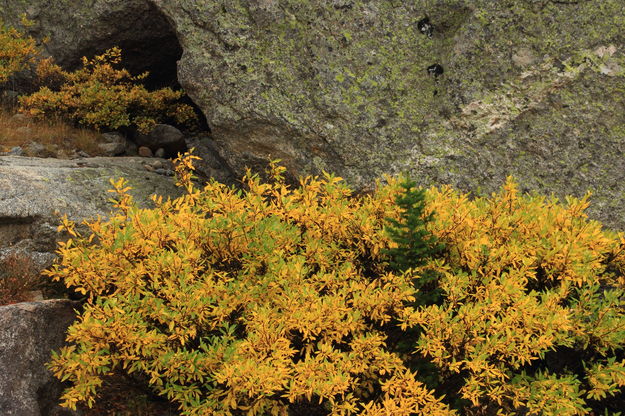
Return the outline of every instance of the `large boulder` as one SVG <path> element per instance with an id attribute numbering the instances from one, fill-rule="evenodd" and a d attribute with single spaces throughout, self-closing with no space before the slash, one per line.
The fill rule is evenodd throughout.
<path id="1" fill-rule="evenodd" d="M 5 0 L 0 7 L 0 18 L 17 25 L 23 13 L 36 23 L 28 31 L 39 37 L 50 36 L 46 49 L 69 67 L 77 63 L 80 56 L 120 43 L 134 67 L 172 68 L 183 49 L 178 68 L 178 80 L 207 117 L 219 155 L 240 176 L 246 167 L 263 167 L 269 159 L 281 158 L 293 175 L 331 171 L 345 177 L 355 187 L 366 188 L 383 173 L 411 172 L 422 184 L 450 183 L 466 190 L 486 193 L 498 188 L 509 173 L 517 177 L 524 187 L 558 195 L 594 193 L 592 214 L 613 227 L 625 228 L 625 192 L 623 148 L 625 137 L 625 98 L 621 91 L 624 77 L 625 22 L 622 0 L 587 1 L 551 0 L 416 0 L 411 2 L 350 0 L 215 0 L 94 0 L 87 2 Z"/>
<path id="2" fill-rule="evenodd" d="M 140 206 L 151 206 L 150 196 L 154 194 L 174 197 L 180 195 L 180 189 L 176 187 L 171 177 L 162 175 L 146 170 L 143 159 L 135 157 L 112 158 L 102 157 L 68 160 L 31 158 L 15 156 L 0 156 L 0 258 L 8 252 L 17 250 L 30 256 L 40 268 L 48 266 L 54 257 L 57 241 L 62 237 L 56 232 L 61 213 L 67 215 L 70 220 L 80 223 L 84 220 L 94 218 L 99 215 L 105 217 L 109 214 L 113 207 L 110 201 L 112 194 L 106 191 L 112 188 L 109 180 L 121 177 L 126 178 L 132 188 L 131 193 Z"/>
<path id="3" fill-rule="evenodd" d="M 45 363 L 49 362 L 52 350 L 58 350 L 65 342 L 65 331 L 75 318 L 74 310 L 79 305 L 75 302 L 65 300 L 50 300 L 41 302 L 23 303 L 0 307 L 0 414 L 4 416 L 58 416 L 75 414 L 59 407 L 58 402 L 63 386 L 45 367 Z"/>
<path id="4" fill-rule="evenodd" d="M 221 156 L 241 175 L 245 166 L 262 166 L 270 159 L 281 158 L 293 174 L 334 171 L 358 187 L 365 188 L 383 173 L 411 172 L 422 184 L 447 183 L 478 192 L 489 192 L 499 187 L 507 175 L 514 174 L 525 187 L 546 193 L 583 195 L 588 190 L 594 191 L 594 215 L 614 227 L 625 228 L 625 162 L 622 151 L 625 141 L 625 96 L 622 92 L 624 77 L 625 22 L 622 0 L 586 1 L 516 0 L 416 0 L 411 2 L 350 0 L 238 0 L 234 1 L 150 0 L 171 20 L 184 52 L 177 69 L 180 83 L 206 116 Z"/>
<path id="5" fill-rule="evenodd" d="M 67 0 L 7 0 L 0 3 L 0 21 L 22 29 L 39 40 L 48 39 L 41 45 L 58 63 L 67 68 L 72 68 L 78 65 L 82 56 L 90 57 L 114 46 L 122 47 L 125 66 L 134 74 L 149 70 L 152 74 L 150 81 L 157 85 L 175 83 L 176 63 L 182 52 L 170 25 L 162 14 L 146 0 L 95 0 L 78 2 Z M 24 26 L 22 16 L 30 20 L 33 24 Z"/>

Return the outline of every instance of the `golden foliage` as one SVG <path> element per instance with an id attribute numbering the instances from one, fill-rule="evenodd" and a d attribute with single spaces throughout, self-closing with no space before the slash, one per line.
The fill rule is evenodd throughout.
<path id="1" fill-rule="evenodd" d="M 588 415 L 585 398 L 593 399 L 603 392 L 616 393 L 623 383 L 616 368 L 625 369 L 621 364 L 614 364 L 615 355 L 622 356 L 625 342 L 625 302 L 621 273 L 623 261 L 623 237 L 603 230 L 600 223 L 588 220 L 584 210 L 588 205 L 589 194 L 580 200 L 568 198 L 565 204 L 536 195 L 520 196 L 514 183 L 510 178 L 501 191 L 490 198 L 469 199 L 447 187 L 430 190 L 428 207 L 437 214 L 431 229 L 449 248 L 445 263 L 430 264 L 444 273 L 438 284 L 443 291 L 444 303 L 406 311 L 403 328 L 415 326 L 423 330 L 416 351 L 434 362 L 443 374 L 463 374 L 464 383 L 459 392 L 462 399 L 468 400 L 474 409 L 498 409 L 506 414 L 513 411 L 534 415 Z M 612 364 L 601 373 L 612 381 L 607 388 L 595 388 L 586 394 L 591 373 L 564 371 L 555 363 L 560 360 L 570 367 L 578 366 L 585 357 Z M 569 355 L 567 363 L 561 355 Z"/>
<path id="2" fill-rule="evenodd" d="M 189 192 L 182 198 L 164 201 L 155 197 L 155 210 L 138 209 L 133 203 L 124 180 L 113 182 L 117 212 L 107 223 L 99 220 L 89 224 L 93 235 L 82 239 L 66 219 L 63 227 L 76 237 L 60 246 L 61 261 L 50 274 L 90 297 L 79 321 L 70 328 L 67 339 L 73 344 L 56 355 L 51 367 L 56 375 L 74 382 L 63 398 L 65 405 L 73 407 L 81 400 L 92 404 L 102 376 L 118 368 L 145 373 L 156 391 L 179 403 L 184 413 L 193 415 L 245 413 L 252 415 L 285 415 L 289 407 L 307 401 L 328 408 L 334 415 L 351 415 L 366 408 L 370 415 L 382 414 L 387 407 L 371 403 L 375 389 L 384 389 L 389 408 L 405 407 L 422 415 L 436 407 L 440 415 L 452 413 L 408 372 L 399 357 L 386 349 L 383 328 L 414 295 L 408 279 L 385 271 L 379 250 L 388 243 L 383 231 L 383 218 L 393 214 L 389 197 L 355 199 L 337 177 L 303 178 L 300 188 L 290 189 L 282 179 L 283 167 L 271 166 L 272 184 L 263 183 L 251 173 L 243 180 L 248 190 L 244 194 L 213 181 L 202 190 L 194 189 L 188 170 L 192 158 L 184 158 L 179 162 L 178 183 Z M 405 379 L 420 390 L 393 393 Z"/>
<path id="3" fill-rule="evenodd" d="M 185 415 L 284 415 L 300 406 L 309 406 L 310 414 L 351 415 L 579 415 L 607 408 L 600 399 L 620 394 L 625 382 L 623 352 L 625 329 L 623 282 L 623 236 L 607 232 L 583 214 L 589 198 L 560 203 L 537 196 L 520 196 L 510 180 L 498 195 L 473 200 L 446 187 L 427 191 L 427 211 L 437 214 L 427 227 L 447 246 L 444 258 L 430 259 L 426 265 L 399 275 L 390 272 L 384 251 L 393 244 L 384 230 L 385 219 L 399 216 L 393 204 L 400 187 L 394 179 L 371 195 L 354 197 L 340 179 L 329 174 L 301 179 L 299 187 L 287 187 L 278 164 L 269 166 L 270 184 L 249 173 L 243 180 L 246 191 L 237 191 L 214 181 L 197 190 L 190 174 L 193 155 L 178 160 L 178 184 L 188 191 L 184 197 L 165 201 L 155 196 L 155 209 L 138 209 L 132 201 L 125 180 L 112 181 L 117 211 L 109 220 L 88 222 L 92 235 L 83 238 L 66 218 L 62 225 L 74 238 L 60 245 L 61 260 L 48 274 L 88 296 L 81 318 L 67 331 L 70 345 L 54 355 L 50 368 L 59 378 L 73 382 L 62 398 L 65 405 L 73 408 L 79 403 L 93 404 L 103 377 L 120 370 L 145 375 L 154 390 L 177 403 Z M 411 282 L 427 271 L 438 273 L 437 284 L 443 295 L 438 303 L 415 307 L 416 290 Z M 430 387 L 413 365 L 416 360 L 430 360 L 435 381 Z M 396 338 L 416 349 L 411 357 L 400 352 Z"/>
<path id="4" fill-rule="evenodd" d="M 31 37 L 24 37 L 16 28 L 4 26 L 2 21 L 0 21 L 0 84 L 7 82 L 11 76 L 18 72 L 29 68 L 31 64 L 35 63 L 38 52 L 36 45 L 36 41 Z"/>
<path id="5" fill-rule="evenodd" d="M 165 88 L 150 92 L 140 83 L 148 76 L 147 72 L 134 77 L 126 70 L 120 67 L 122 59 L 120 49 L 115 47 L 91 59 L 82 58 L 82 67 L 72 72 L 65 71 L 55 63 L 52 58 L 43 58 L 34 38 L 26 36 L 15 28 L 3 26 L 0 20 L 0 84 L 7 82 L 15 73 L 29 69 L 35 77 L 30 87 L 39 90 L 27 96 L 20 97 L 20 110 L 30 116 L 52 120 L 62 119 L 97 129 L 117 129 L 130 126 L 136 128 L 143 133 L 148 133 L 157 122 L 170 121 L 180 124 L 187 124 L 197 121 L 193 108 L 188 105 L 178 102 L 184 93 Z M 22 24 L 27 26 L 33 23 L 23 19 Z"/>
<path id="6" fill-rule="evenodd" d="M 140 82 L 147 77 L 147 73 L 133 77 L 126 69 L 117 69 L 121 63 L 121 49 L 114 47 L 90 60 L 83 56 L 81 68 L 73 72 L 66 72 L 49 60 L 41 60 L 36 71 L 42 85 L 39 91 L 27 96 L 20 98 L 21 111 L 35 117 L 61 117 L 97 129 L 116 129 L 129 126 L 137 127 L 142 132 L 148 132 L 158 121 L 169 118 L 183 124 L 196 119 L 192 107 L 176 102 L 182 97 L 183 92 L 165 88 L 149 92 Z"/>

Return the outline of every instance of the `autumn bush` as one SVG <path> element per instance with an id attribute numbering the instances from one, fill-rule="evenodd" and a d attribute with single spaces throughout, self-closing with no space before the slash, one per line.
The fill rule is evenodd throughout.
<path id="1" fill-rule="evenodd" d="M 44 58 L 34 39 L 25 35 L 15 28 L 6 26 L 0 22 L 0 86 L 8 81 L 18 72 L 28 70 L 32 79 L 29 86 L 36 91 L 19 98 L 20 111 L 35 117 L 56 120 L 62 119 L 91 128 L 115 130 L 127 127 L 134 128 L 146 134 L 157 122 L 172 122 L 181 125 L 189 125 L 198 120 L 192 107 L 179 101 L 184 95 L 183 91 L 166 88 L 150 91 L 142 84 L 148 73 L 133 76 L 121 66 L 122 60 L 122 50 L 116 46 L 90 59 L 83 57 L 81 68 L 74 71 L 66 71 L 56 64 L 52 58 Z M 28 21 L 24 20 L 23 24 L 28 25 Z"/>
<path id="2" fill-rule="evenodd" d="M 26 37 L 15 28 L 6 26 L 0 19 L 0 86 L 5 83 L 14 75 L 19 72 L 27 69 L 36 63 L 36 60 L 39 53 L 37 48 L 35 39 L 31 37 Z"/>
<path id="3" fill-rule="evenodd" d="M 166 88 L 150 92 L 140 83 L 148 74 L 133 76 L 120 66 L 122 58 L 120 49 L 115 47 L 91 59 L 83 57 L 81 69 L 67 73 L 48 59 L 40 61 L 37 68 L 38 77 L 43 85 L 37 92 L 20 98 L 20 110 L 34 117 L 63 118 L 99 130 L 104 128 L 114 130 L 126 127 L 133 127 L 146 134 L 156 123 L 170 120 L 179 124 L 189 123 L 196 119 L 194 111 L 189 105 L 178 102 L 185 93 Z"/>
<path id="4" fill-rule="evenodd" d="M 437 391 L 446 391 L 448 399 L 466 414 L 578 415 L 587 414 L 616 414 L 624 402 L 625 360 L 623 349 L 625 342 L 625 304 L 623 270 L 625 240 L 622 235 L 603 230 L 601 224 L 586 217 L 589 195 L 581 199 L 567 198 L 566 203 L 536 195 L 520 195 L 514 182 L 509 179 L 500 192 L 489 198 L 470 198 L 447 187 L 428 190 L 429 208 L 437 213 L 432 228 L 435 235 L 445 243 L 448 251 L 445 261 L 434 264 L 443 274 L 438 284 L 444 295 L 443 303 L 404 310 L 402 328 L 418 327 L 423 331 L 416 344 L 416 353 L 430 359 L 440 371 Z"/>
<path id="5" fill-rule="evenodd" d="M 241 192 L 212 181 L 200 190 L 193 185 L 190 171 L 193 155 L 178 160 L 178 184 L 186 189 L 186 195 L 172 201 L 154 197 L 155 209 L 140 209 L 134 204 L 123 179 L 113 182 L 116 210 L 109 220 L 90 221 L 91 235 L 81 237 L 67 219 L 62 226 L 74 237 L 59 247 L 60 260 L 47 274 L 86 295 L 84 311 L 68 331 L 69 345 L 53 355 L 50 367 L 57 377 L 72 382 L 62 399 L 65 406 L 92 405 L 105 378 L 119 371 L 139 375 L 159 394 L 177 404 L 184 415 L 557 415 L 612 414 L 623 406 L 625 326 L 624 303 L 625 240 L 585 216 L 588 198 L 563 202 L 534 195 L 520 195 L 511 180 L 491 198 L 470 198 L 447 187 L 426 190 L 419 224 L 411 229 L 423 235 L 424 240 L 443 247 L 400 272 L 390 255 L 400 246 L 389 230 L 400 225 L 422 206 L 417 200 L 400 208 L 395 204 L 411 190 L 393 178 L 371 195 L 355 196 L 340 179 L 331 175 L 302 178 L 298 187 L 287 185 L 277 164 L 270 165 L 268 184 L 249 172 Z M 434 289 L 441 294 L 427 302 L 416 302 L 421 291 Z M 429 285 L 414 284 L 427 273 Z"/>

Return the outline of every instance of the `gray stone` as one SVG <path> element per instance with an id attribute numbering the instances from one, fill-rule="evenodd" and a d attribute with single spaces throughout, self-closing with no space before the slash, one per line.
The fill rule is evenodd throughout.
<path id="1" fill-rule="evenodd" d="M 90 156 L 89 154 L 84 151 L 80 150 L 79 150 L 75 153 L 77 157 L 82 158 L 89 158 Z"/>
<path id="2" fill-rule="evenodd" d="M 45 367 L 45 363 L 49 362 L 51 351 L 56 350 L 65 344 L 65 331 L 75 318 L 74 309 L 78 307 L 77 303 L 66 300 L 49 300 L 37 302 L 22 303 L 0 307 L 0 413 L 4 416 L 30 416 L 67 415 L 74 414 L 59 407 L 58 402 L 63 386 Z"/>
<path id="3" fill-rule="evenodd" d="M 169 176 L 173 176 L 174 174 L 174 172 L 168 169 L 159 168 L 155 168 L 157 169 L 154 169 L 154 172 L 160 175 Z"/>
<path id="4" fill-rule="evenodd" d="M 181 131 L 175 127 L 165 124 L 156 124 L 148 134 L 142 135 L 138 135 L 135 140 L 138 146 L 144 146 L 150 148 L 154 152 L 155 152 L 162 148 L 162 155 L 156 157 L 175 157 L 177 153 L 186 151 L 185 137 Z"/>
<path id="5" fill-rule="evenodd" d="M 154 153 L 154 156 L 160 158 L 164 158 L 165 156 L 165 149 L 161 147 L 162 148 L 158 148 Z"/>
<path id="6" fill-rule="evenodd" d="M 487 0 L 350 1 L 347 8 L 327 1 L 311 0 L 292 2 L 241 0 L 236 6 L 218 2 L 187 0 L 152 0 L 172 21 L 184 53 L 178 65 L 179 82 L 207 118 L 218 154 L 239 177 L 247 167 L 262 169 L 268 160 L 280 158 L 292 175 L 317 174 L 324 170 L 343 176 L 354 188 L 367 189 L 384 173 L 410 172 L 422 185 L 449 183 L 464 190 L 487 194 L 499 188 L 509 174 L 515 176 L 523 188 L 549 194 L 583 196 L 588 189 L 594 193 L 590 214 L 612 227 L 625 229 L 625 162 L 621 149 L 625 148 L 625 99 L 622 93 L 625 62 L 623 0 L 595 2 L 502 2 Z M 426 14 L 434 27 L 433 37 L 424 36 L 416 25 Z M 445 74 L 432 77 L 425 69 L 438 62 Z M 588 60 L 589 52 L 603 47 L 601 58 Z"/>
<path id="7" fill-rule="evenodd" d="M 151 149 L 145 146 L 140 146 L 138 149 L 138 154 L 140 157 L 149 158 L 153 157 L 153 153 L 152 153 Z"/>
<path id="8" fill-rule="evenodd" d="M 100 136 L 102 136 L 103 142 L 98 144 L 99 149 L 104 153 L 104 156 L 117 156 L 122 154 L 126 151 L 127 145 L 127 141 L 123 134 L 116 132 L 110 132 L 108 133 L 104 133 Z"/>
<path id="9" fill-rule="evenodd" d="M 150 166 L 154 169 L 162 169 L 171 170 L 175 167 L 172 161 L 168 159 L 156 159 L 152 161 L 151 160 Z"/>

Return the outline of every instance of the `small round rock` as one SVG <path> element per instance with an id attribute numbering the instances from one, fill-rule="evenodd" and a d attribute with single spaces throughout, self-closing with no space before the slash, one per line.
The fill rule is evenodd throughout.
<path id="1" fill-rule="evenodd" d="M 153 153 L 152 153 L 151 149 L 145 146 L 140 146 L 138 149 L 138 155 L 142 157 L 150 158 L 153 157 Z"/>

